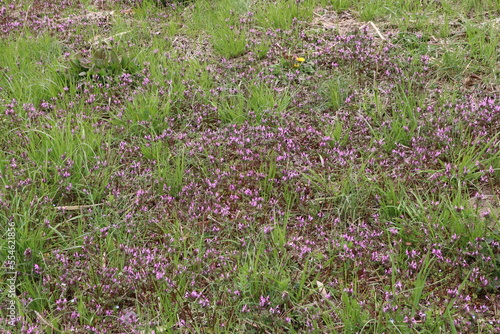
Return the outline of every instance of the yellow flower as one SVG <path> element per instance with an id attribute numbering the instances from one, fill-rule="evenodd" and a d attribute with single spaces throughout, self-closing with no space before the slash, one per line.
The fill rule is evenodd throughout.
<path id="1" fill-rule="evenodd" d="M 305 61 L 305 58 L 301 57 L 295 57 L 295 61 L 298 63 L 294 63 L 293 66 L 293 67 L 298 68 L 296 67 L 300 67 L 301 63 Z"/>

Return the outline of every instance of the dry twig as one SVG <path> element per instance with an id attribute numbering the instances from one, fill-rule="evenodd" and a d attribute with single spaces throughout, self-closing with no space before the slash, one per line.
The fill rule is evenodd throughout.
<path id="1" fill-rule="evenodd" d="M 54 207 L 58 210 L 71 211 L 76 211 L 84 209 L 92 208 L 93 207 L 101 206 L 105 203 L 97 203 L 99 204 L 85 205 L 67 206 L 58 206 Z"/>

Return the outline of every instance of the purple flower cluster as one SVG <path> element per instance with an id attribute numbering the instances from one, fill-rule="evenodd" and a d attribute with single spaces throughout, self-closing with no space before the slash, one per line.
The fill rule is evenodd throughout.
<path id="1" fill-rule="evenodd" d="M 23 333 L 36 333 L 47 324 L 43 319 L 57 319 L 59 330 L 104 333 L 133 333 L 163 325 L 153 314 L 165 312 L 170 328 L 190 330 L 238 325 L 254 330 L 258 322 L 300 331 L 331 331 L 331 324 L 346 322 L 342 307 L 360 308 L 360 315 L 391 325 L 384 313 L 400 317 L 396 320 L 416 330 L 435 315 L 436 304 L 454 312 L 455 328 L 464 333 L 478 329 L 476 316 L 498 328 L 500 248 L 494 220 L 499 211 L 483 203 L 499 193 L 500 96 L 472 89 L 453 101 L 439 101 L 440 88 L 429 86 L 436 65 L 426 56 L 408 54 L 394 41 L 380 42 L 362 32 L 344 36 L 327 36 L 276 30 L 256 31 L 249 41 L 249 49 L 269 41 L 269 52 L 260 59 L 251 51 L 239 58 L 216 60 L 200 52 L 187 36 L 172 43 L 174 49 L 163 54 L 156 49 L 137 75 L 123 74 L 105 82 L 83 79 L 47 101 L 22 104 L 13 99 L 2 99 L 0 130 L 10 132 L 0 143 L 6 161 L 0 167 L 0 214 L 17 223 L 20 208 L 29 213 L 31 221 L 44 221 L 42 243 L 21 241 L 23 265 L 32 268 L 19 277 L 33 281 L 49 301 L 35 309 L 30 291 L 18 296 L 27 309 L 26 318 L 18 321 Z M 38 1 L 25 13 L 13 4 L 0 10 L 0 26 L 5 34 L 14 34 L 17 26 L 41 27 L 81 47 L 69 21 L 61 19 L 60 12 L 81 6 L 68 1 L 53 9 L 54 1 Z M 342 72 L 353 76 L 341 105 L 332 109 L 323 93 L 323 81 Z M 80 140 L 72 152 L 56 152 L 58 147 L 38 147 L 41 133 L 65 132 Z M 257 84 L 271 89 L 278 102 L 260 109 L 248 103 Z M 242 121 L 223 119 L 222 107 L 239 108 L 233 98 L 241 95 Z M 195 54 L 169 59 L 167 68 L 155 68 L 157 58 L 179 53 L 190 45 Z M 283 66 L 289 54 L 308 58 L 299 68 Z M 188 60 L 198 56 L 199 71 L 190 71 Z M 278 104 L 287 93 L 292 97 L 284 111 Z M 100 140 L 98 145 L 86 143 L 87 132 Z M 475 198 L 475 208 L 459 196 Z M 95 205 L 78 210 L 73 212 L 70 206 Z M 316 282 L 322 282 L 320 292 L 312 291 Z"/>

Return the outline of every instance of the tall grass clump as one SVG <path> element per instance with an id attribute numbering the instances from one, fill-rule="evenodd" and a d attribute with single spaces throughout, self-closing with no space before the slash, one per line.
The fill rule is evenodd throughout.
<path id="1" fill-rule="evenodd" d="M 48 35 L 44 35 L 36 39 L 37 43 L 33 43 L 34 36 L 22 37 L 18 39 L 7 38 L 3 40 L 0 45 L 1 60 L 2 66 L 2 75 L 0 83 L 3 89 L 1 93 L 3 97 L 13 98 L 22 103 L 37 103 L 43 100 L 48 100 L 52 97 L 56 96 L 62 89 L 62 83 L 57 72 L 63 69 L 60 60 L 63 49 L 61 43 Z"/>

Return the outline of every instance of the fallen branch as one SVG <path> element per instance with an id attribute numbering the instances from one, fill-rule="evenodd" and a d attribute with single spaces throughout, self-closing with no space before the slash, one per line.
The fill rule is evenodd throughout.
<path id="1" fill-rule="evenodd" d="M 101 206 L 105 203 L 97 203 L 99 204 L 85 205 L 67 206 L 58 206 L 54 207 L 58 210 L 71 211 L 76 211 L 84 209 L 92 208 L 93 207 Z"/>

